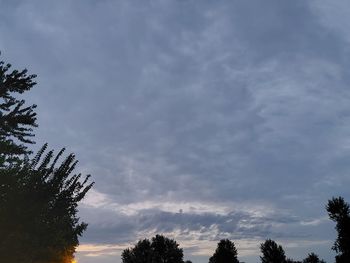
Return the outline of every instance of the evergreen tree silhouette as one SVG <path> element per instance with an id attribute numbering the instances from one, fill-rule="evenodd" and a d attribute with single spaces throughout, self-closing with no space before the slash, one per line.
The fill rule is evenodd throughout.
<path id="1" fill-rule="evenodd" d="M 28 148 L 28 144 L 35 143 L 30 139 L 34 136 L 32 128 L 37 127 L 36 120 L 35 105 L 25 105 L 25 101 L 15 97 L 29 90 L 36 84 L 34 81 L 35 75 L 27 75 L 27 70 L 10 70 L 11 65 L 0 61 L 0 238 L 0 262 L 19 263 L 68 263 L 73 259 L 75 250 L 79 243 L 78 238 L 86 228 L 87 224 L 80 221 L 77 215 L 77 205 L 84 197 L 93 184 L 88 182 L 90 175 L 82 178 L 81 174 L 73 174 L 77 162 L 73 154 L 68 155 L 60 164 L 59 160 L 63 154 L 64 148 L 55 156 L 53 151 L 46 151 L 47 145 L 45 144 L 35 157 L 30 157 L 31 152 Z"/>
<path id="2" fill-rule="evenodd" d="M 16 70 L 11 70 L 11 65 L 0 61 L 0 167 L 4 165 L 7 162 L 13 163 L 14 161 L 18 161 L 23 154 L 32 153 L 28 149 L 26 145 L 34 142 L 30 138 L 34 136 L 32 128 L 37 127 L 36 120 L 36 114 L 34 111 L 37 105 L 25 105 L 25 100 L 14 97 L 15 94 L 21 94 L 31 89 L 35 84 L 34 79 L 37 75 L 27 75 L 27 70 L 25 69 L 20 71 Z"/>

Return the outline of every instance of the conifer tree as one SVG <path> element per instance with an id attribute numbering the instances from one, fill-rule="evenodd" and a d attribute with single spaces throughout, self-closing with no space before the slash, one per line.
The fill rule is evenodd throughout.
<path id="1" fill-rule="evenodd" d="M 0 61 L 0 167 L 6 163 L 11 163 L 17 160 L 18 161 L 23 154 L 27 154 L 31 152 L 26 145 L 34 142 L 30 139 L 34 136 L 32 128 L 37 127 L 36 120 L 36 114 L 34 111 L 37 105 L 25 105 L 25 100 L 14 97 L 31 89 L 35 84 L 34 79 L 37 75 L 28 75 L 26 69 L 20 71 L 16 70 L 11 70 L 11 65 Z"/>
<path id="2" fill-rule="evenodd" d="M 25 105 L 25 101 L 15 97 L 31 89 L 35 84 L 34 79 L 36 75 L 27 75 L 27 70 L 10 70 L 11 65 L 0 61 L 0 68 L 0 261 L 15 263 L 67 263 L 72 261 L 76 247 L 79 243 L 78 239 L 86 228 L 87 224 L 80 221 L 77 215 L 77 203 L 82 200 L 94 183 L 88 183 L 90 175 L 82 178 L 81 174 L 73 174 L 77 162 L 73 154 L 68 155 L 60 164 L 59 159 L 63 156 L 64 148 L 56 155 L 51 151 L 47 151 L 46 143 L 39 152 L 33 158 L 27 144 L 35 143 L 30 139 L 34 136 L 32 128 L 37 127 L 36 120 L 35 105 Z"/>

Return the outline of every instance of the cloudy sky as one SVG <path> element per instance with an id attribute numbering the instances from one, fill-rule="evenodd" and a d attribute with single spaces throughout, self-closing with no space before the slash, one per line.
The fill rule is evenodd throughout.
<path id="1" fill-rule="evenodd" d="M 149 238 L 158 232 L 176 239 L 184 249 L 185 257 L 196 263 L 207 262 L 219 239 L 228 238 L 235 242 L 241 260 L 251 263 L 258 262 L 260 242 L 270 237 L 284 246 L 287 256 L 300 260 L 313 250 L 330 262 L 335 255 L 330 249 L 336 235 L 333 222 L 329 221 L 324 207 L 330 197 L 340 195 L 349 201 L 350 161 L 350 2 L 343 0 L 328 1 L 304 0 L 228 1 L 190 0 L 82 0 L 40 1 L 0 0 L 0 42 L 1 58 L 19 68 L 26 68 L 37 75 L 38 84 L 26 97 L 27 101 L 38 105 L 39 127 L 36 132 L 37 148 L 45 142 L 55 149 L 65 147 L 80 160 L 78 171 L 91 175 L 96 184 L 80 207 L 80 217 L 90 225 L 77 252 L 78 262 L 95 263 L 120 262 L 120 252 L 142 238 Z"/>

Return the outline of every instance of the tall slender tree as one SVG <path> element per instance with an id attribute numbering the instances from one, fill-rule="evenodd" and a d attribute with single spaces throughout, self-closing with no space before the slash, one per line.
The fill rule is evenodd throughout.
<path id="1" fill-rule="evenodd" d="M 336 222 L 336 229 L 338 233 L 338 236 L 336 240 L 332 249 L 337 252 L 336 261 L 338 263 L 346 263 L 350 262 L 350 208 L 348 203 L 341 197 L 336 197 L 338 198 L 333 197 L 330 201 L 329 199 L 326 209 L 329 215 L 330 219 Z"/>

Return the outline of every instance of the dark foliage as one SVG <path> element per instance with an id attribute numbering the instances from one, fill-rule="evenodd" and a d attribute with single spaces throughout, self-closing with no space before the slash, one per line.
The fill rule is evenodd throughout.
<path id="1" fill-rule="evenodd" d="M 338 263 L 350 263 L 350 211 L 349 204 L 345 202 L 341 196 L 336 198 L 332 198 L 328 203 L 326 207 L 327 211 L 329 215 L 330 219 L 336 222 L 336 229 L 338 233 L 338 236 L 336 240 L 332 249 L 337 252 L 336 261 Z"/>
<path id="2" fill-rule="evenodd" d="M 282 247 L 283 246 L 277 245 L 277 243 L 276 242 L 270 239 L 267 240 L 261 244 L 260 248 L 263 255 L 263 256 L 260 257 L 262 263 L 284 263 L 286 262 L 286 258 L 285 253 Z"/>
<path id="3" fill-rule="evenodd" d="M 0 238 L 0 262 L 23 263 L 62 263 L 71 262 L 76 247 L 79 243 L 78 238 L 88 226 L 84 223 L 80 222 L 77 216 L 77 205 L 94 183 L 88 183 L 89 175 L 81 180 L 81 174 L 72 174 L 77 163 L 75 157 L 71 154 L 59 164 L 59 159 L 62 155 L 64 150 L 60 151 L 55 157 L 52 150 L 45 154 L 47 146 L 46 144 L 32 160 L 28 155 L 32 152 L 26 147 L 34 142 L 30 139 L 34 136 L 32 128 L 37 127 L 36 120 L 35 105 L 25 105 L 25 101 L 14 97 L 29 90 L 36 84 L 33 80 L 36 75 L 27 75 L 27 70 L 10 70 L 11 65 L 0 61 L 0 68 Z"/>
<path id="4" fill-rule="evenodd" d="M 71 154 L 61 163 L 57 165 L 59 157 L 63 154 L 63 149 L 55 157 L 51 150 L 44 156 L 46 144 L 32 160 L 27 160 L 23 163 L 4 169 L 0 169 L 0 248 L 1 262 L 56 263 L 64 263 L 72 259 L 75 249 L 79 242 L 78 238 L 86 228 L 86 223 L 80 223 L 77 214 L 77 204 L 85 195 L 92 185 L 87 183 L 89 176 L 80 182 L 81 174 L 71 175 L 76 165 L 75 157 Z"/>
<path id="5" fill-rule="evenodd" d="M 319 257 L 314 253 L 310 253 L 307 258 L 306 257 L 303 261 L 303 263 L 325 263 L 325 261 L 319 259 Z"/>
<path id="6" fill-rule="evenodd" d="M 287 258 L 285 262 L 288 263 L 303 263 L 300 261 L 296 261 L 292 259 L 288 258 Z"/>
<path id="7" fill-rule="evenodd" d="M 222 239 L 218 244 L 217 248 L 212 257 L 210 257 L 209 262 L 210 263 L 239 263 L 238 259 L 237 258 L 237 250 L 235 247 L 234 243 L 227 239 Z"/>
<path id="8" fill-rule="evenodd" d="M 128 248 L 122 252 L 122 262 L 125 263 L 184 263 L 183 258 L 183 251 L 176 242 L 176 241 L 165 237 L 161 235 L 156 235 L 151 241 L 147 239 L 142 240 L 137 243 L 134 248 Z"/>
<path id="9" fill-rule="evenodd" d="M 6 64 L 2 61 L 0 61 L 0 166 L 7 162 L 12 163 L 19 160 L 21 155 L 30 153 L 25 144 L 32 143 L 34 142 L 30 139 L 35 135 L 32 132 L 34 127 L 37 127 L 36 120 L 36 114 L 34 111 L 37 105 L 25 105 L 25 101 L 14 97 L 14 94 L 21 94 L 31 89 L 36 83 L 32 80 L 37 76 L 33 75 L 27 75 L 27 70 L 25 69 L 21 71 L 15 70 L 10 70 L 11 66 L 10 64 Z"/>

